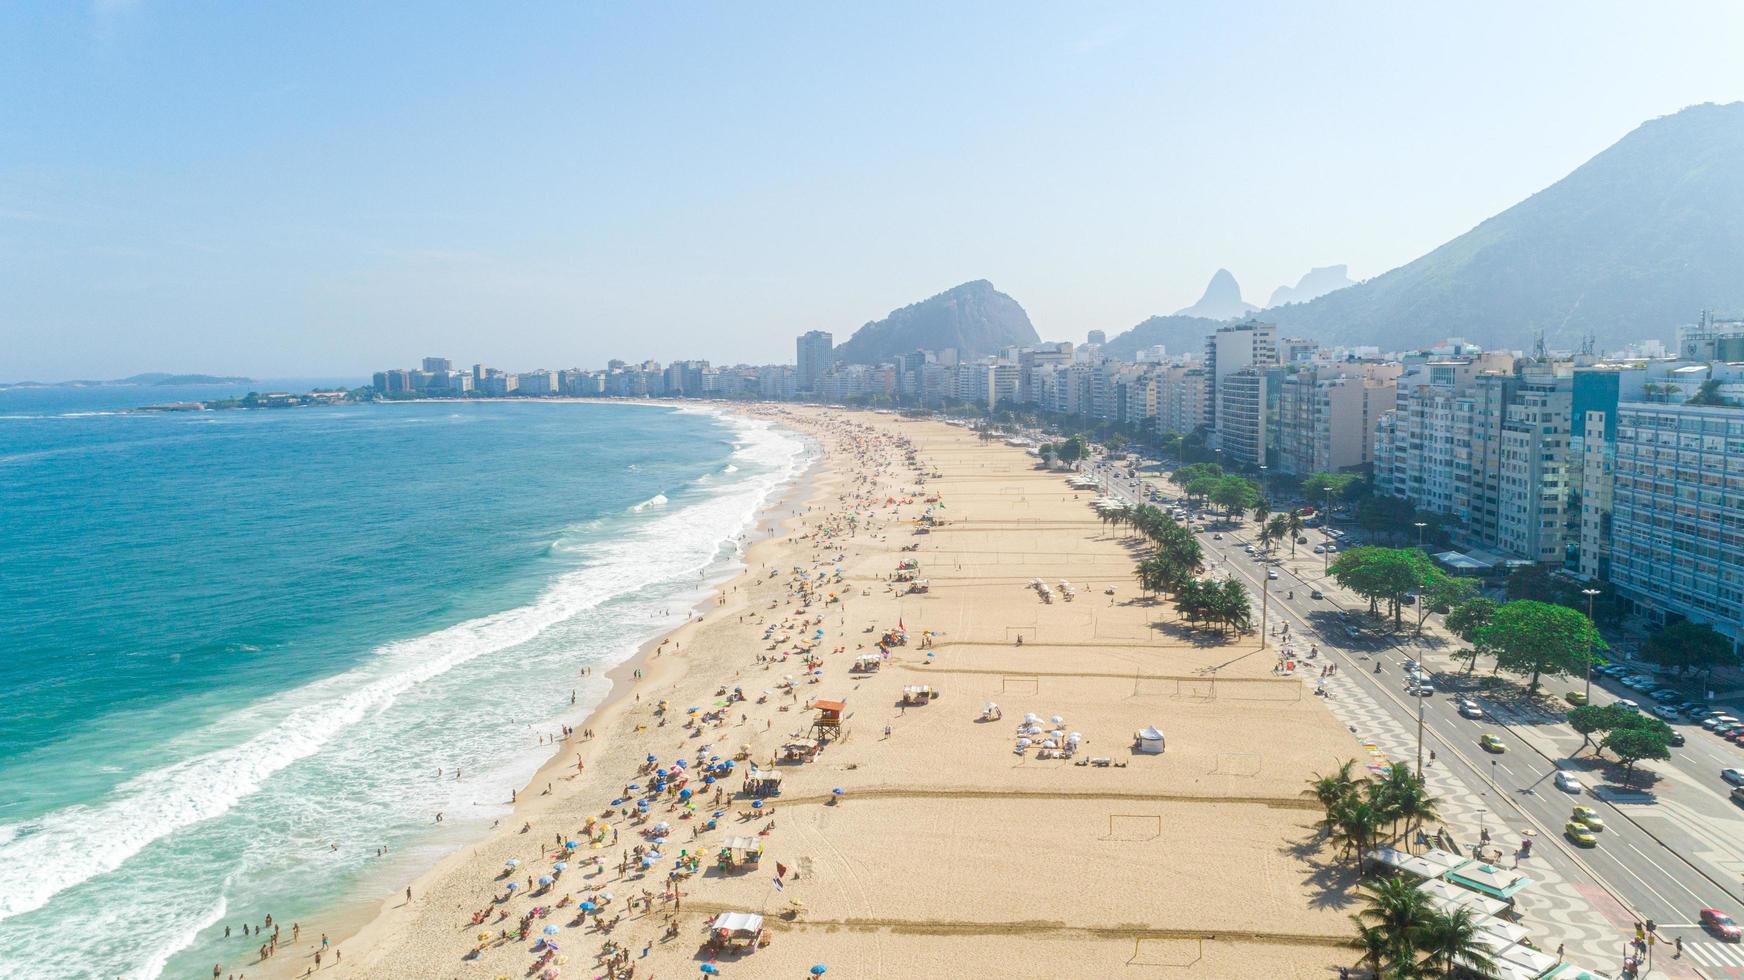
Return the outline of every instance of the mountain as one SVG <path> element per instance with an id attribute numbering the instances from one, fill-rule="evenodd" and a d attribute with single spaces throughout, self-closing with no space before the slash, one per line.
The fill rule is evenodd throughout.
<path id="1" fill-rule="evenodd" d="M 238 376 L 217 376 L 198 374 L 179 375 L 160 372 L 148 372 L 119 379 L 101 380 L 80 379 L 55 382 L 24 381 L 11 383 L 9 387 L 101 387 L 124 386 L 171 386 L 251 383 L 254 379 Z"/>
<path id="2" fill-rule="evenodd" d="M 1132 361 L 1140 350 L 1160 344 L 1164 346 L 1169 356 L 1189 352 L 1199 352 L 1204 349 L 1207 336 L 1215 332 L 1224 322 L 1202 317 L 1176 315 L 1172 316 L 1153 316 L 1108 341 L 1101 351 L 1108 356 Z"/>
<path id="3" fill-rule="evenodd" d="M 1355 284 L 1348 276 L 1348 265 L 1339 264 L 1313 268 L 1299 280 L 1296 286 L 1279 286 L 1271 295 L 1268 306 L 1274 307 L 1292 303 L 1307 302 L 1334 291 Z"/>
<path id="4" fill-rule="evenodd" d="M 941 350 L 954 347 L 964 359 L 992 354 L 1007 346 L 1037 344 L 1040 339 L 1023 308 L 1011 297 L 999 291 L 987 280 L 975 280 L 955 287 L 917 303 L 893 311 L 882 320 L 866 323 L 835 350 L 836 357 L 847 363 L 875 364 L 917 349 Z"/>
<path id="5" fill-rule="evenodd" d="M 1702 309 L 1744 314 L 1744 115 L 1744 103 L 1698 105 L 1646 122 L 1556 183 L 1410 263 L 1372 279 L 1301 304 L 1278 307 L 1261 315 L 1289 333 L 1329 343 L 1379 344 L 1390 350 L 1458 335 L 1488 347 L 1524 350 L 1542 330 L 1551 347 L 1573 348 L 1590 332 L 1604 348 L 1647 337 L 1669 338 L 1675 324 L 1693 321 Z"/>
<path id="6" fill-rule="evenodd" d="M 1255 311 L 1257 307 L 1245 302 L 1242 297 L 1239 285 L 1229 270 L 1220 268 L 1213 276 L 1200 300 L 1192 306 L 1176 312 L 1175 316 L 1203 317 L 1215 320 L 1234 319 Z"/>

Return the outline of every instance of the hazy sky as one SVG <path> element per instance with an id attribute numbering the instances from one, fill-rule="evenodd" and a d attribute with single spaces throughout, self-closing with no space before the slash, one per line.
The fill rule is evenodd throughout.
<path id="1" fill-rule="evenodd" d="M 1025 305 L 1044 338 L 1077 339 L 1191 304 L 1217 266 L 1229 267 L 1255 303 L 1315 265 L 1346 261 L 1359 279 L 1403 263 L 1555 180 L 1644 120 L 1698 102 L 1744 99 L 1744 4 L 1404 3 L 622 3 L 276 4 L 49 0 L 0 6 L 0 379 L 112 376 L 146 370 L 292 375 L 360 374 L 434 353 L 513 368 L 603 365 L 604 359 L 792 360 L 792 335 L 819 326 L 844 337 L 858 324 L 962 281 L 986 277 Z"/>

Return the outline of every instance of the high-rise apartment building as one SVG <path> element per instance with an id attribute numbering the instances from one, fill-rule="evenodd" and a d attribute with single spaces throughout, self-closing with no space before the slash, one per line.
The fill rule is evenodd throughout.
<path id="1" fill-rule="evenodd" d="M 796 379 L 800 392 L 816 391 L 818 383 L 829 371 L 833 364 L 833 335 L 826 331 L 814 330 L 800 335 L 797 340 L 797 358 Z"/>
<path id="2" fill-rule="evenodd" d="M 1205 412 L 1207 424 L 1212 428 L 1214 447 L 1224 449 L 1232 462 L 1255 466 L 1265 461 L 1266 369 L 1277 364 L 1276 326 L 1251 320 L 1220 328 L 1206 340 L 1207 403 Z M 1242 372 L 1246 374 L 1231 386 L 1231 379 Z"/>

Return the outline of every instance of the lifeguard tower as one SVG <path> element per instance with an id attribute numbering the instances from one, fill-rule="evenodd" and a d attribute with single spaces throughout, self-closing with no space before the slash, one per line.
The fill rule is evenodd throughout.
<path id="1" fill-rule="evenodd" d="M 812 707 L 817 713 L 813 723 L 810 735 L 820 743 L 841 737 L 843 716 L 846 707 L 844 702 L 839 700 L 817 700 L 812 703 Z"/>

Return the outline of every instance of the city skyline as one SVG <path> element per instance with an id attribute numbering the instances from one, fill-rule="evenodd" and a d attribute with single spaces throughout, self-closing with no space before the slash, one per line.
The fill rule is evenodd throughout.
<path id="1" fill-rule="evenodd" d="M 891 8 L 877 13 L 812 11 L 760 21 L 709 11 L 492 12 L 436 6 L 410 24 L 387 12 L 350 13 L 341 27 L 310 14 L 251 7 L 202 20 L 146 2 L 12 7 L 4 85 L 9 165 L 0 171 L 1 337 L 14 352 L 12 378 L 116 377 L 150 369 L 281 376 L 363 374 L 393 351 L 424 341 L 457 350 L 488 330 L 500 362 L 583 362 L 628 330 L 648 340 L 636 357 L 771 361 L 804 329 L 847 335 L 858 325 L 957 282 L 984 276 L 1021 300 L 1045 337 L 1075 340 L 1191 304 L 1216 268 L 1229 267 L 1254 303 L 1316 266 L 1345 262 L 1362 279 L 1404 262 L 1550 183 L 1646 119 L 1744 94 L 1727 72 L 1726 44 L 1744 14 L 1720 4 L 1647 12 L 1618 5 L 1494 10 L 1507 21 L 1369 6 L 1310 13 L 1286 8 Z"/>

